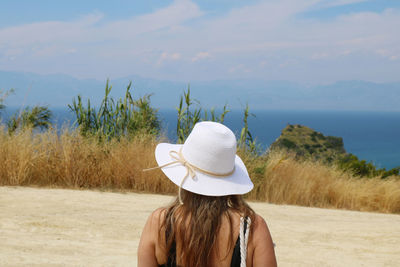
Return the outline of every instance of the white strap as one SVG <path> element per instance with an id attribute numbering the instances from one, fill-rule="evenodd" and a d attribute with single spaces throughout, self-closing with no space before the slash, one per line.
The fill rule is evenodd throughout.
<path id="1" fill-rule="evenodd" d="M 242 217 L 240 219 L 240 248 L 241 262 L 240 267 L 246 267 L 247 248 L 248 240 L 250 229 L 251 219 L 247 217 L 245 218 Z M 247 223 L 247 226 L 245 230 L 244 229 L 244 221 L 246 218 Z"/>

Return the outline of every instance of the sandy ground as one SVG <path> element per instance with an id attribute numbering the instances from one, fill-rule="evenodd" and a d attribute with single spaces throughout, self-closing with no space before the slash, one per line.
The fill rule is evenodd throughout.
<path id="1" fill-rule="evenodd" d="M 147 217 L 155 208 L 169 203 L 172 198 L 168 196 L 128 193 L 119 193 L 54 189 L 41 189 L 21 187 L 0 187 L 0 266 L 136 266 L 136 253 L 141 231 Z M 321 209 L 259 203 L 250 203 L 253 208 L 266 219 L 275 243 L 277 259 L 280 266 L 400 266 L 400 215 L 381 214 Z"/>

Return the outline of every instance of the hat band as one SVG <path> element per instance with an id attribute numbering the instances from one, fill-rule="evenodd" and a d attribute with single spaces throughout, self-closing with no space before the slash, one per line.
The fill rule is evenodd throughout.
<path id="1" fill-rule="evenodd" d="M 169 154 L 172 159 L 176 160 L 163 165 L 151 168 L 145 169 L 142 171 L 148 171 L 158 169 L 160 169 L 171 165 L 180 163 L 181 164 L 187 169 L 186 173 L 179 186 L 179 196 L 178 194 L 180 204 L 184 204 L 183 203 L 181 196 L 181 189 L 187 177 L 190 175 L 193 180 L 196 175 L 195 171 L 198 171 L 208 175 L 217 177 L 221 178 L 229 176 L 234 173 L 235 169 L 234 167 L 230 172 L 222 174 L 209 171 L 205 170 L 190 163 L 183 157 L 182 150 L 182 146 L 179 151 L 179 152 L 173 150 L 169 151 Z"/>

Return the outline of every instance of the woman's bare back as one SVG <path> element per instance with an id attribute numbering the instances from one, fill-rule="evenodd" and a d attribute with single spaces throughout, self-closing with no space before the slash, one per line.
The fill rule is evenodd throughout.
<path id="1" fill-rule="evenodd" d="M 138 258 L 139 266 L 156 266 L 161 265 L 167 262 L 168 252 L 166 249 L 165 233 L 159 231 L 165 215 L 165 209 L 158 209 L 151 214 L 143 231 L 138 251 Z M 246 266 L 276 266 L 276 262 L 273 244 L 267 225 L 261 216 L 256 215 L 253 223 L 252 231 L 249 236 L 247 251 Z M 233 212 L 229 212 L 230 221 L 227 215 L 221 219 L 221 225 L 215 245 L 211 251 L 211 266 L 230 267 L 235 244 L 239 235 L 240 223 L 240 214 Z M 182 250 L 181 244 L 178 241 L 176 245 L 178 265 L 179 265 L 179 256 Z"/>

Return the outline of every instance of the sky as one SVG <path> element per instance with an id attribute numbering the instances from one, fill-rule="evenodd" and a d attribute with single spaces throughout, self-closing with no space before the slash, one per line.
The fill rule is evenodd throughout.
<path id="1" fill-rule="evenodd" d="M 400 1 L 390 0 L 272 0 L 259 1 L 253 0 L 162 0 L 132 1 L 74 0 L 64 1 L 42 0 L 1 0 L 0 5 L 0 71 L 21 71 L 42 74 L 66 74 L 79 78 L 93 78 L 101 80 L 135 75 L 163 80 L 186 81 L 201 81 L 239 79 L 284 80 L 310 84 L 321 84 L 344 80 L 361 80 L 377 82 L 389 82 L 400 81 Z"/>

